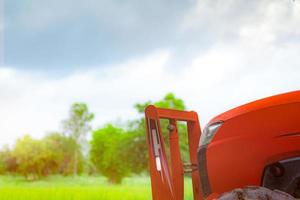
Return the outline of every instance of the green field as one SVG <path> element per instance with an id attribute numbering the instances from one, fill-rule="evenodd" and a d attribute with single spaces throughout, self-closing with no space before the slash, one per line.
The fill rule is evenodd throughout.
<path id="1" fill-rule="evenodd" d="M 151 190 L 149 177 L 136 177 L 126 178 L 121 185 L 111 185 L 106 182 L 105 178 L 101 177 L 80 176 L 78 177 L 67 177 L 53 176 L 37 181 L 30 182 L 26 181 L 22 177 L 0 176 L 0 199 L 3 200 L 82 200 L 123 200 L 151 200 Z M 188 177 L 185 182 L 186 194 L 184 199 L 192 199 L 191 183 Z"/>

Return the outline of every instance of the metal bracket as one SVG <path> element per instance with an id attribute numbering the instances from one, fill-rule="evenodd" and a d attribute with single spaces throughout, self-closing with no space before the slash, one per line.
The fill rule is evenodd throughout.
<path id="1" fill-rule="evenodd" d="M 184 171 L 184 173 L 191 173 L 198 170 L 198 165 L 197 164 L 189 163 L 183 163 Z"/>

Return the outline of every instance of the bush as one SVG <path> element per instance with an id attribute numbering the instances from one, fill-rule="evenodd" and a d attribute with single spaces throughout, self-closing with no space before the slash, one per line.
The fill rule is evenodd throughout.
<path id="1" fill-rule="evenodd" d="M 0 152 L 0 174 L 15 173 L 17 169 L 17 164 L 15 156 L 12 155 L 12 151 L 7 147 L 4 147 Z"/>
<path id="2" fill-rule="evenodd" d="M 143 172 L 145 172 L 148 167 L 148 149 L 145 131 L 145 124 L 144 119 L 143 119 L 132 122 L 129 126 L 129 130 L 127 132 L 128 135 L 123 145 L 126 150 L 125 152 L 128 164 L 132 173 L 139 174 Z"/>
<path id="3" fill-rule="evenodd" d="M 18 166 L 17 168 L 17 172 L 24 176 L 28 179 L 32 180 L 37 179 L 45 175 L 47 175 L 47 166 L 49 159 L 49 155 L 46 148 L 46 145 L 40 141 L 32 139 L 28 134 L 21 139 L 18 140 L 14 149 L 13 154 L 16 158 Z"/>
<path id="4" fill-rule="evenodd" d="M 74 151 L 78 151 L 78 159 L 79 157 L 77 164 L 77 173 L 81 173 L 83 169 L 83 157 L 79 147 L 75 140 L 72 138 L 64 135 L 60 133 L 54 133 L 56 132 L 48 134 L 42 141 L 46 144 L 46 147 L 50 157 L 50 159 L 48 163 L 48 172 L 54 174 L 55 174 L 59 173 L 63 175 L 69 175 L 74 173 Z"/>
<path id="5" fill-rule="evenodd" d="M 128 136 L 123 129 L 117 128 L 110 124 L 109 124 L 104 127 L 93 132 L 91 144 L 90 154 L 90 158 L 93 164 L 94 164 L 101 174 L 108 178 L 108 181 L 112 183 L 121 183 L 122 179 L 126 176 L 130 174 L 130 168 L 128 163 L 127 152 L 126 154 L 127 149 L 124 146 L 124 142 Z"/>
<path id="6" fill-rule="evenodd" d="M 74 158 L 74 150 L 78 150 L 79 154 L 79 162 L 77 162 L 77 166 L 78 172 L 82 171 L 82 155 L 79 150 L 74 139 L 70 138 L 58 133 L 54 133 L 47 135 L 44 139 L 39 140 L 34 139 L 27 135 L 17 141 L 15 147 L 12 152 L 12 156 L 15 160 L 17 165 L 16 172 L 24 176 L 28 180 L 35 180 L 50 174 L 55 174 L 59 173 L 65 175 L 73 174 Z M 8 160 L 8 164 L 14 160 L 12 159 Z"/>

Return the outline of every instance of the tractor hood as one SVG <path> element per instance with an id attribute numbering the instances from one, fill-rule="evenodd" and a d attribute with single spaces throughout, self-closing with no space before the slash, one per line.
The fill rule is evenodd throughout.
<path id="1" fill-rule="evenodd" d="M 220 121 L 225 121 L 238 116 L 251 112 L 267 108 L 284 104 L 287 104 L 300 102 L 300 90 L 290 92 L 273 96 L 254 101 L 235 108 L 225 112 L 219 115 L 212 119 L 209 123 L 210 124 Z"/>

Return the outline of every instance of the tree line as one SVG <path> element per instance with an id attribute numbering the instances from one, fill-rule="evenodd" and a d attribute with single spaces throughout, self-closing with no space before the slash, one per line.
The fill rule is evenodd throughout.
<path id="1" fill-rule="evenodd" d="M 177 97 L 172 93 L 168 93 L 161 100 L 153 102 L 149 101 L 142 103 L 138 103 L 134 106 L 140 117 L 134 120 L 128 121 L 126 125 L 116 125 L 111 123 L 107 124 L 100 128 L 93 130 L 90 124 L 94 118 L 94 114 L 90 111 L 85 103 L 75 103 L 71 106 L 68 118 L 62 121 L 63 131 L 49 133 L 41 139 L 35 139 L 28 135 L 18 139 L 12 148 L 5 147 L 0 150 L 0 174 L 11 174 L 22 175 L 28 180 L 35 180 L 53 174 L 58 174 L 66 176 L 71 175 L 77 175 L 82 173 L 95 174 L 100 174 L 106 177 L 110 183 L 120 183 L 124 177 L 136 174 L 147 173 L 148 165 L 148 153 L 146 139 L 145 128 L 144 111 L 145 107 L 151 104 L 164 108 L 172 108 L 181 110 L 185 110 L 185 105 L 183 100 Z M 179 131 L 183 137 L 180 138 L 181 153 L 184 161 L 188 161 L 189 158 L 185 124 L 178 124 Z M 168 137 L 167 128 L 168 122 L 163 120 L 161 122 L 164 137 Z M 91 132 L 91 141 L 87 141 L 87 134 Z"/>

